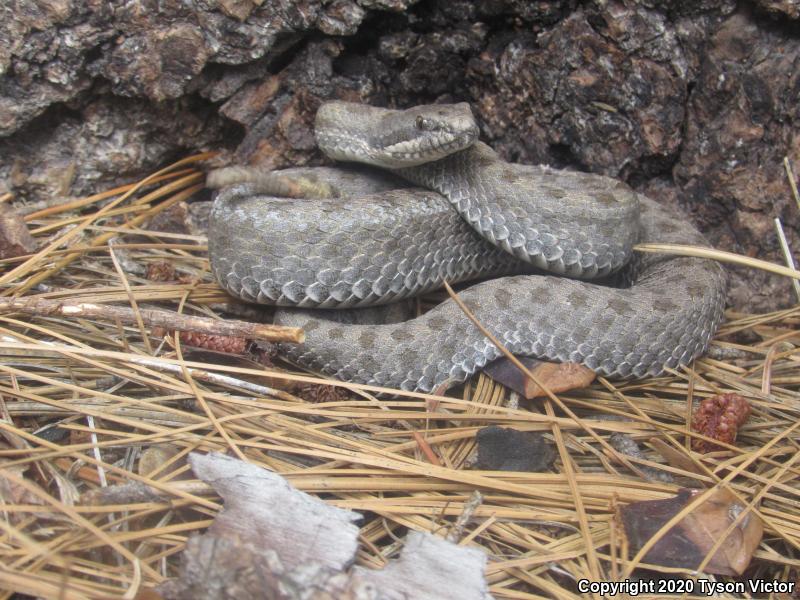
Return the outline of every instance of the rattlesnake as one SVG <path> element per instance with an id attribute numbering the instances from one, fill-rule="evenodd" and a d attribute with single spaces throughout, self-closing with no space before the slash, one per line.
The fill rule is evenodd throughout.
<path id="1" fill-rule="evenodd" d="M 632 246 L 639 241 L 707 245 L 702 236 L 682 217 L 674 216 L 619 181 L 599 175 L 507 163 L 477 139 L 478 127 L 467 104 L 422 106 L 400 111 L 342 102 L 325 103 L 317 112 L 316 133 L 320 148 L 333 159 L 367 163 L 394 172 L 382 174 L 357 168 L 292 169 L 270 176 L 324 189 L 335 198 L 315 200 L 290 200 L 265 196 L 263 182 L 228 186 L 218 194 L 210 220 L 209 247 L 212 269 L 222 287 L 243 300 L 285 306 L 340 308 L 388 303 L 462 279 L 518 273 L 477 283 L 459 294 L 467 306 L 512 352 L 552 360 L 579 362 L 607 376 L 636 377 L 658 374 L 701 355 L 721 319 L 725 298 L 725 275 L 718 263 L 703 259 L 657 255 L 632 256 Z M 452 301 L 446 301 L 421 316 L 396 324 L 346 324 L 319 310 L 277 310 L 276 319 L 282 324 L 302 327 L 306 332 L 305 344 L 283 347 L 290 360 L 343 380 L 427 392 L 446 380 L 462 381 L 500 354 Z M 615 274 L 630 285 L 620 288 L 586 280 Z M 532 267 L 581 280 L 531 273 Z M 396 176 L 420 186 L 409 190 Z M 214 182 L 219 187 L 230 182 L 220 175 Z"/>

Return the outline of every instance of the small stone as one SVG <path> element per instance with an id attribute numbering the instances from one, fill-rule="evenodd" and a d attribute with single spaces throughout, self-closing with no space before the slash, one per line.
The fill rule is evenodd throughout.
<path id="1" fill-rule="evenodd" d="M 475 469 L 528 472 L 538 472 L 545 471 L 551 468 L 555 459 L 555 451 L 552 443 L 547 441 L 541 432 L 523 432 L 508 428 L 503 428 L 496 426 L 489 426 L 478 431 L 476 438 L 478 445 L 478 458 Z"/>

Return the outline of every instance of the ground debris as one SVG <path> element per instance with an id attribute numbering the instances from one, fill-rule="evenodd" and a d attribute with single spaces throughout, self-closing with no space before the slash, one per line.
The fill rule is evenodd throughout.
<path id="1" fill-rule="evenodd" d="M 234 453 L 269 472 L 281 473 L 295 488 L 365 516 L 359 531 L 358 567 L 388 568 L 380 573 L 413 581 L 423 566 L 442 573 L 442 551 L 434 548 L 420 561 L 410 529 L 433 532 L 484 550 L 489 562 L 485 570 L 473 554 L 469 576 L 484 574 L 494 597 L 575 597 L 575 582 L 612 576 L 617 568 L 635 580 L 650 577 L 649 555 L 626 561 L 632 554 L 611 518 L 618 507 L 675 495 L 676 485 L 642 479 L 639 460 L 618 469 L 613 437 L 619 432 L 661 454 L 681 487 L 731 486 L 739 501 L 755 503 L 752 512 L 738 514 L 762 519 L 765 534 L 744 576 L 795 582 L 798 541 L 798 477 L 796 437 L 800 391 L 795 347 L 800 308 L 759 315 L 730 310 L 713 343 L 736 353 L 698 361 L 680 372 L 636 381 L 604 380 L 559 396 L 563 407 L 548 399 L 536 402 L 534 412 L 512 403 L 508 389 L 482 374 L 440 396 L 341 384 L 276 365 L 185 347 L 180 352 L 150 335 L 151 325 L 118 321 L 108 309 L 125 308 L 133 316 L 152 309 L 170 314 L 166 327 L 175 329 L 175 315 L 236 315 L 259 323 L 270 317 L 231 303 L 211 281 L 203 240 L 140 230 L 147 217 L 198 192 L 199 174 L 182 168 L 208 156 L 200 155 L 155 185 L 124 185 L 87 197 L 39 208 L 25 217 L 41 250 L 34 256 L 2 260 L 4 332 L 0 333 L 0 484 L 6 529 L 0 549 L 2 593 L 48 599 L 127 597 L 150 600 L 165 577 L 179 582 L 181 556 L 196 544 L 223 553 L 223 541 L 240 556 L 220 557 L 217 565 L 239 558 L 244 566 L 220 575 L 218 592 L 250 597 L 224 578 L 257 573 L 246 566 L 269 552 L 245 551 L 242 538 L 203 537 L 221 504 L 218 491 L 193 477 L 186 457 L 198 450 Z M 541 472 L 470 470 L 478 431 L 490 425 L 562 438 L 564 453 L 552 469 Z M 735 391 L 753 407 L 750 419 L 734 447 L 702 455 L 692 451 L 688 415 L 696 399 Z M 158 283 L 130 275 L 125 287 L 112 259 L 124 251 L 140 266 L 163 260 L 196 280 Z M 317 587 L 344 599 L 357 571 L 322 566 L 299 580 L 324 582 Z M 63 314 L 74 307 L 105 307 L 96 314 Z M 195 573 L 216 571 L 202 555 Z M 249 492 L 256 487 L 249 476 L 238 478 Z M 283 574 L 293 572 L 275 549 Z M 696 578 L 692 569 L 682 569 L 675 577 Z M 459 570 L 442 589 L 464 580 Z M 464 558 L 451 558 L 445 566 L 455 568 Z M 271 354 L 270 344 L 253 344 Z M 198 585 L 200 599 L 211 592 Z"/>
<path id="2" fill-rule="evenodd" d="M 540 432 L 523 432 L 508 428 L 489 426 L 478 431 L 476 438 L 478 442 L 478 459 L 475 466 L 477 469 L 490 470 L 539 472 L 547 470 L 552 467 L 556 454 L 553 444 L 547 441 Z"/>
<path id="3" fill-rule="evenodd" d="M 731 524 L 738 519 L 737 524 L 720 545 L 702 570 L 703 572 L 725 575 L 741 575 L 749 565 L 753 554 L 762 538 L 763 526 L 759 517 L 753 511 L 739 518 L 745 507 L 726 489 L 717 489 L 704 501 L 664 534 L 643 557 L 646 562 L 664 566 L 697 570 Z M 673 517 L 683 510 L 702 491 L 681 489 L 676 496 L 667 499 L 633 503 L 621 508 L 619 513 L 630 547 L 635 551 L 641 548 Z"/>
<path id="4" fill-rule="evenodd" d="M 230 335 L 272 341 L 288 340 L 296 343 L 303 340 L 303 333 L 301 329 L 264 324 L 258 324 L 229 320 L 225 321 L 179 314 L 171 311 L 144 309 L 136 311 L 126 307 L 118 307 L 94 303 L 61 302 L 44 298 L 0 299 L 0 312 L 10 312 L 17 311 L 32 315 L 58 315 L 73 318 L 95 318 L 108 321 L 135 324 L 140 320 L 145 324 L 163 328 L 167 327 L 183 331 L 198 331 L 217 336 Z"/>
<path id="5" fill-rule="evenodd" d="M 631 436 L 617 432 L 613 434 L 609 437 L 609 442 L 612 447 L 619 452 L 633 458 L 644 460 L 647 458 L 641 448 Z M 667 483 L 671 483 L 675 480 L 670 473 L 663 470 L 640 464 L 637 466 L 647 481 L 658 481 Z"/>
<path id="6" fill-rule="evenodd" d="M 731 445 L 736 439 L 738 429 L 747 419 L 751 412 L 751 407 L 743 397 L 734 393 L 720 394 L 703 400 L 692 418 L 692 430 L 705 436 Z M 710 441 L 699 439 L 693 439 L 693 448 L 699 452 L 711 452 L 722 447 Z"/>
<path id="7" fill-rule="evenodd" d="M 31 235 L 24 221 L 18 212 L 4 204 L 0 204 L 0 259 L 10 258 L 31 253 L 36 250 L 37 244 Z"/>
<path id="8" fill-rule="evenodd" d="M 587 386 L 596 378 L 596 374 L 585 366 L 575 363 L 555 363 L 528 357 L 517 357 L 551 393 L 558 393 Z M 499 358 L 485 367 L 484 372 L 495 380 L 505 385 L 528 399 L 546 396 L 546 392 L 523 373 L 506 358 Z"/>
<path id="9" fill-rule="evenodd" d="M 413 532 L 408 535 L 401 556 L 378 571 L 355 567 L 348 570 L 356 555 L 358 528 L 352 523 L 361 518 L 358 514 L 328 505 L 294 489 L 279 475 L 220 454 L 191 454 L 190 461 L 195 473 L 218 491 L 225 501 L 225 507 L 205 534 L 190 539 L 183 556 L 181 576 L 160 586 L 159 591 L 170 600 L 209 600 L 219 598 L 307 599 L 400 600 L 406 598 L 438 600 L 489 599 L 488 588 L 482 574 L 487 559 L 481 551 L 455 545 L 426 533 Z"/>

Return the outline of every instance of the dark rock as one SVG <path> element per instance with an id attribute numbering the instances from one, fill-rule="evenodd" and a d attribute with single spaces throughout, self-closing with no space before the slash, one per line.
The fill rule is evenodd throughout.
<path id="1" fill-rule="evenodd" d="M 713 13 L 730 14 L 736 9 L 737 5 L 736 0 L 637 0 L 637 3 L 648 8 L 657 9 L 662 11 L 672 16 L 695 16 L 707 13 Z"/>
<path id="2" fill-rule="evenodd" d="M 605 9 L 578 10 L 544 33 L 496 40 L 471 66 L 474 75 L 471 93 L 476 98 L 487 136 L 496 148 L 514 160 L 580 166 L 589 170 L 625 178 L 643 169 L 648 172 L 667 168 L 680 146 L 689 81 L 697 61 L 685 48 L 682 37 L 692 37 L 692 29 L 683 33 L 662 13 L 633 4 L 608 3 Z M 709 28 L 715 18 L 694 19 Z"/>
<path id="3" fill-rule="evenodd" d="M 190 153 L 199 146 L 205 146 L 222 140 L 221 121 L 204 103 L 186 101 L 181 103 L 173 101 L 153 105 L 141 99 L 123 99 L 101 94 L 77 111 L 57 111 L 39 118 L 22 130 L 19 135 L 0 140 L 0 190 L 13 189 L 17 196 L 34 198 L 42 196 L 88 194 L 99 189 L 100 184 L 111 181 L 118 185 L 134 179 L 139 175 L 162 166 L 165 161 L 179 158 Z"/>
<path id="4" fill-rule="evenodd" d="M 362 7 L 368 9 L 388 10 L 398 12 L 404 11 L 420 0 L 357 0 L 357 3 Z"/>
<path id="5" fill-rule="evenodd" d="M 556 454 L 552 443 L 548 442 L 540 432 L 523 432 L 508 428 L 503 428 L 496 426 L 490 426 L 479 430 L 476 437 L 478 444 L 478 459 L 474 468 L 485 470 L 495 470 L 529 472 L 539 472 L 547 470 L 551 467 L 555 459 Z"/>
<path id="6" fill-rule="evenodd" d="M 318 24 L 319 29 L 324 33 L 331 35 L 352 35 L 356 33 L 357 29 L 364 17 L 365 13 L 364 9 L 357 4 L 349 0 L 334 0 L 319 19 Z"/>
<path id="7" fill-rule="evenodd" d="M 800 1 L 796 0 L 756 0 L 756 5 L 760 8 L 776 16 L 787 16 L 792 19 L 796 19 L 800 18 Z"/>
<path id="8" fill-rule="evenodd" d="M 445 33 L 435 32 L 421 36 L 404 57 L 406 63 L 401 67 L 394 92 L 403 105 L 407 99 L 421 95 L 439 96 L 446 93 L 460 96 L 466 93 L 464 84 L 467 56 L 478 51 L 486 34 L 486 28 L 479 24 L 467 29 L 456 29 Z"/>
<path id="9" fill-rule="evenodd" d="M 112 90 L 115 94 L 134 97 L 143 96 L 158 101 L 180 97 L 184 92 L 187 84 L 202 71 L 212 51 L 200 28 L 185 22 L 179 22 L 169 27 L 161 28 L 151 33 L 119 39 L 115 48 L 102 59 L 94 63 L 89 70 L 104 77 L 112 82 Z"/>
<path id="10" fill-rule="evenodd" d="M 110 6 L 103 2 L 77 3 L 67 0 L 44 3 L 35 2 L 3 3 L 0 7 L 0 15 L 3 25 L 0 29 L 0 137 L 11 134 L 42 113 L 51 105 L 69 100 L 90 87 L 92 80 L 85 68 L 87 57 L 92 49 L 112 38 L 115 34 L 110 26 Z"/>
<path id="11" fill-rule="evenodd" d="M 313 124 L 317 108 L 324 100 L 336 97 L 356 101 L 366 99 L 370 87 L 369 80 L 346 77 L 335 73 L 333 63 L 343 50 L 341 44 L 330 40 L 310 43 L 299 52 L 293 62 L 279 73 L 263 80 L 249 83 L 222 105 L 220 113 L 244 125 L 246 133 L 237 150 L 237 161 L 262 165 L 267 169 L 306 164 L 313 159 L 320 161 L 313 134 Z"/>
<path id="12" fill-rule="evenodd" d="M 797 99 L 800 88 L 800 40 L 786 37 L 774 29 L 760 25 L 743 14 L 736 14 L 723 23 L 711 38 L 688 106 L 685 139 L 674 173 L 682 203 L 696 220 L 703 224 L 711 241 L 719 247 L 780 262 L 773 217 L 781 217 L 791 246 L 799 249 L 797 208 L 792 199 L 782 160 L 784 156 L 791 156 L 798 165 Z M 789 282 L 749 270 L 735 272 L 731 294 L 733 305 L 765 309 L 789 300 Z"/>

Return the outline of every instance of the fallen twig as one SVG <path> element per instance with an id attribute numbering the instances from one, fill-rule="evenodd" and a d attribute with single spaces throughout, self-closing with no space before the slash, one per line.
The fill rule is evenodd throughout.
<path id="1" fill-rule="evenodd" d="M 243 337 L 250 339 L 277 342 L 303 343 L 304 339 L 304 332 L 299 328 L 231 320 L 216 320 L 204 317 L 189 316 L 169 311 L 146 309 L 140 309 L 138 313 L 129 308 L 102 304 L 62 302 L 40 298 L 0 298 L 0 313 L 9 312 L 20 312 L 33 315 L 46 316 L 58 315 L 77 318 L 95 318 L 104 321 L 138 325 L 137 314 L 141 315 L 142 323 L 152 327 L 156 326 L 171 330 L 186 331 L 197 331 L 212 335 L 221 335 Z"/>

